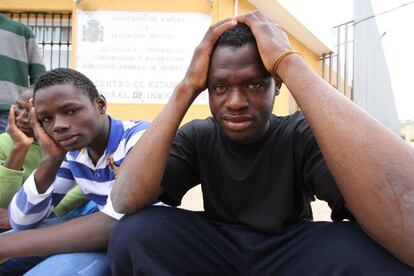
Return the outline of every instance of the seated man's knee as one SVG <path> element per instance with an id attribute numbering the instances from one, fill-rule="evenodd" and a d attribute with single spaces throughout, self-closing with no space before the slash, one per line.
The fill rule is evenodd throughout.
<path id="1" fill-rule="evenodd" d="M 315 232 L 311 234 L 314 247 L 312 255 L 327 265 L 333 266 L 337 269 L 341 268 L 346 271 L 363 275 L 370 275 L 370 273 L 385 273 L 382 275 L 393 275 L 394 272 L 401 273 L 397 275 L 410 275 L 404 273 L 413 273 L 413 270 L 398 260 L 382 247 L 370 238 L 360 227 L 356 222 L 344 222 L 340 223 L 331 223 L 317 228 Z"/>
<path id="2" fill-rule="evenodd" d="M 115 224 L 110 237 L 110 243 L 117 247 L 127 245 L 136 238 L 140 237 L 146 233 L 148 226 L 145 217 L 146 217 L 145 212 L 138 212 L 130 215 L 126 215 L 122 218 Z M 141 235 L 137 235 L 138 232 Z"/>
<path id="3" fill-rule="evenodd" d="M 163 244 L 163 237 L 167 237 L 161 233 L 167 231 L 166 228 L 161 226 L 163 218 L 163 209 L 168 207 L 148 207 L 133 214 L 124 216 L 121 220 L 116 223 L 113 229 L 109 240 L 108 249 L 108 255 L 109 261 L 113 275 L 132 275 L 134 271 L 140 271 L 142 263 L 147 263 L 148 259 L 147 253 L 162 248 L 162 247 L 153 245 Z"/>
<path id="4" fill-rule="evenodd" d="M 131 246 L 138 247 L 142 247 L 144 242 L 151 244 L 151 240 L 158 237 L 157 231 L 162 230 L 160 226 L 162 218 L 162 211 L 165 207 L 147 207 L 134 214 L 124 216 L 123 218 L 116 223 L 112 231 L 109 242 L 109 247 L 112 249 L 122 250 L 127 249 Z"/>

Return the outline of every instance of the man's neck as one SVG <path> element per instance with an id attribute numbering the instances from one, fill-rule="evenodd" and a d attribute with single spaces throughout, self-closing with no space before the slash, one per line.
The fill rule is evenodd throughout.
<path id="1" fill-rule="evenodd" d="M 96 165 L 100 158 L 104 153 L 108 144 L 110 133 L 111 124 L 108 116 L 106 116 L 105 119 L 104 126 L 102 130 L 86 149 L 90 158 L 91 158 L 92 162 Z"/>

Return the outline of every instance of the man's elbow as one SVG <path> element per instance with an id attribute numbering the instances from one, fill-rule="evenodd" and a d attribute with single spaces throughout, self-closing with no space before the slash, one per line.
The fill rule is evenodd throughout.
<path id="1" fill-rule="evenodd" d="M 113 207 L 116 212 L 123 214 L 128 214 L 133 213 L 146 206 L 158 198 L 162 193 L 162 188 L 159 186 L 153 186 L 148 189 L 140 189 L 139 192 L 121 192 L 115 188 L 111 192 L 111 198 Z"/>
<path id="2" fill-rule="evenodd" d="M 131 204 L 128 204 L 124 201 L 114 201 L 113 203 L 113 207 L 116 212 L 118 213 L 125 214 L 129 214 L 134 212 L 135 210 Z"/>
<path id="3" fill-rule="evenodd" d="M 135 200 L 133 200 L 131 196 L 126 196 L 122 195 L 119 193 L 112 191 L 111 196 L 112 204 L 114 209 L 117 213 L 124 214 L 129 214 L 135 212 L 137 209 Z"/>
<path id="4" fill-rule="evenodd" d="M 398 259 L 402 262 L 411 267 L 414 268 L 414 251 L 411 247 L 410 249 L 402 252 L 396 252 L 392 250 L 389 251 Z"/>
<path id="5" fill-rule="evenodd" d="M 113 208 L 117 213 L 126 214 L 127 214 L 130 207 L 127 203 L 126 205 L 126 200 L 124 199 L 121 200 L 120 195 L 119 197 L 118 193 L 114 193 L 114 191 L 112 191 L 110 196 L 112 202 Z"/>

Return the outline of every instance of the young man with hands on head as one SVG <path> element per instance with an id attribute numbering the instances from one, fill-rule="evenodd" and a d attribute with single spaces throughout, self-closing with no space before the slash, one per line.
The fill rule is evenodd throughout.
<path id="1" fill-rule="evenodd" d="M 414 231 L 413 208 L 414 150 L 376 121 L 314 73 L 291 47 L 286 35 L 280 27 L 260 12 L 256 11 L 219 22 L 211 27 L 196 50 L 184 79 L 176 87 L 168 103 L 124 161 L 111 194 L 115 210 L 124 213 L 136 213 L 122 218 L 114 228 L 110 239 L 108 252 L 113 275 L 177 275 L 181 274 L 260 275 L 412 275 L 414 262 Z M 202 214 L 176 208 L 162 208 L 144 207 L 156 197 L 171 205 L 179 205 L 185 192 L 200 182 L 202 187 L 205 210 Z M 207 87 L 209 92 L 209 103 L 213 118 L 193 121 L 179 128 L 182 119 L 197 95 Z M 274 99 L 278 94 L 281 82 L 285 83 L 303 112 L 280 118 L 272 114 Z M 315 196 L 328 202 L 332 210 L 332 222 L 313 222 L 310 204 Z"/>
<path id="2" fill-rule="evenodd" d="M 113 225 L 122 215 L 114 211 L 108 196 L 114 182 L 118 168 L 126 155 L 148 126 L 146 121 L 119 121 L 107 115 L 105 98 L 99 94 L 93 83 L 84 75 L 73 70 L 60 68 L 48 72 L 41 76 L 34 87 L 33 107 L 30 113 L 35 136 L 43 152 L 43 156 L 37 169 L 26 181 L 23 186 L 13 199 L 10 208 L 10 221 L 14 229 L 22 231 L 0 235 L 0 259 L 5 262 L 0 265 L 0 273 L 23 273 L 35 265 L 26 275 L 74 275 L 81 272 L 86 275 L 110 275 L 105 249 Z M 50 214 L 51 210 L 74 184 L 78 184 L 85 195 L 99 206 L 100 211 L 75 218 L 57 220 L 48 225 L 36 228 Z M 22 266 L 21 256 L 45 256 L 41 258 L 25 258 L 26 262 Z M 71 253 L 57 255 L 57 253 Z"/>

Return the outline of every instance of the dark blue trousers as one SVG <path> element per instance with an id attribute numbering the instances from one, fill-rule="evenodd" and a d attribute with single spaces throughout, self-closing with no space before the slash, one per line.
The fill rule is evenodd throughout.
<path id="1" fill-rule="evenodd" d="M 246 275 L 297 275 L 301 276 L 346 275 L 414 275 L 414 270 L 401 262 L 368 237 L 355 222 L 308 222 L 293 226 L 283 233 L 276 235 L 210 223 L 202 214 L 181 209 L 155 206 L 146 208 L 135 214 L 123 217 L 116 225 L 112 233 L 109 243 L 108 255 L 113 275 Z"/>

